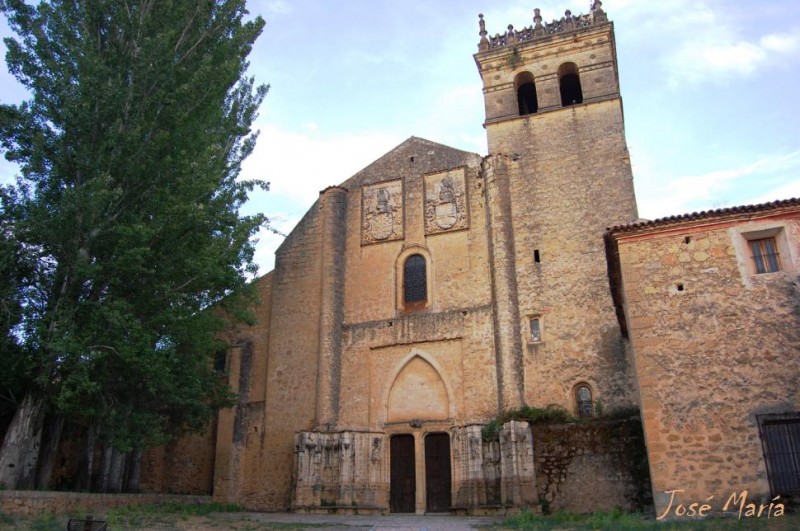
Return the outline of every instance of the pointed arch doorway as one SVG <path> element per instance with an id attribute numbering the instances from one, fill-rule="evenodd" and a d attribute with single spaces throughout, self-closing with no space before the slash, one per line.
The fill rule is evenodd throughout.
<path id="1" fill-rule="evenodd" d="M 390 511 L 404 513 L 449 512 L 452 504 L 451 447 L 448 431 L 455 416 L 453 394 L 443 374 L 442 369 L 433 357 L 421 351 L 415 349 L 397 362 L 384 395 L 385 412 L 383 417 L 389 435 L 390 463 L 389 493 Z"/>

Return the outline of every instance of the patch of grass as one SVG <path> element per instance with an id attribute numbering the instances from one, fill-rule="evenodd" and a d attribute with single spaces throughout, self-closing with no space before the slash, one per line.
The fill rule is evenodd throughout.
<path id="1" fill-rule="evenodd" d="M 590 514 L 556 513 L 546 516 L 526 511 L 507 519 L 500 527 L 504 528 L 534 530 L 552 530 L 556 529 L 564 531 L 605 530 L 609 531 L 620 530 L 696 530 L 700 531 L 723 530 L 731 528 L 738 530 L 764 530 L 768 529 L 791 530 L 800 529 L 800 514 L 785 515 L 777 518 L 744 519 L 710 517 L 661 522 L 650 516 L 646 516 L 639 513 L 625 513 L 617 509 L 611 511 Z"/>
<path id="2" fill-rule="evenodd" d="M 62 518 L 59 518 L 52 514 L 41 514 L 36 516 L 27 522 L 25 522 L 25 528 L 35 531 L 61 531 L 66 528 L 66 519 Z"/>
<path id="3" fill-rule="evenodd" d="M 243 510 L 239 505 L 214 502 L 210 503 L 186 504 L 172 502 L 157 504 L 151 504 L 113 508 L 108 511 L 106 518 L 110 526 L 129 526 L 133 527 L 147 525 L 171 523 L 178 519 L 184 520 L 193 517 L 202 517 L 212 513 L 227 512 L 239 512 Z"/>

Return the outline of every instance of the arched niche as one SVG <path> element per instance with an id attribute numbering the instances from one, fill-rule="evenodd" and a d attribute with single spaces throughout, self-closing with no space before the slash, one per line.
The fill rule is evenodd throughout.
<path id="1" fill-rule="evenodd" d="M 414 420 L 445 420 L 454 416 L 452 393 L 450 387 L 442 375 L 441 367 L 427 354 L 415 350 L 401 361 L 394 372 L 385 396 L 386 412 L 386 422 L 402 422 Z"/>

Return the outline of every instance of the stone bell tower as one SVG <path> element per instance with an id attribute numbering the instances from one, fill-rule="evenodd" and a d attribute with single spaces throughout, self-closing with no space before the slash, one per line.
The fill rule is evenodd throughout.
<path id="1" fill-rule="evenodd" d="M 597 0 L 588 14 L 575 16 L 568 9 L 562 18 L 545 23 L 539 9 L 534 9 L 533 24 L 518 31 L 508 24 L 506 33 L 490 36 L 480 14 L 480 44 L 474 57 L 483 81 L 489 154 L 484 163 L 494 297 L 499 406 L 562 404 L 581 416 L 636 404 L 632 372 L 609 292 L 603 237 L 605 228 L 638 219 L 629 156 L 625 138 L 613 25 Z"/>

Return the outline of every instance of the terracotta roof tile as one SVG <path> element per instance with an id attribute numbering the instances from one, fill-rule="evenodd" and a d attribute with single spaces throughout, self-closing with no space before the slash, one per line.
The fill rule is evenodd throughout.
<path id="1" fill-rule="evenodd" d="M 679 224 L 685 222 L 716 218 L 732 217 L 744 214 L 758 213 L 784 207 L 800 206 L 800 198 L 790 198 L 792 199 L 780 200 L 760 204 L 737 206 L 705 211 L 696 212 L 665 217 L 654 220 L 639 221 L 628 224 L 614 226 L 607 229 L 608 232 L 615 233 L 620 233 L 641 230 L 646 230 L 652 228 L 661 228 Z"/>

